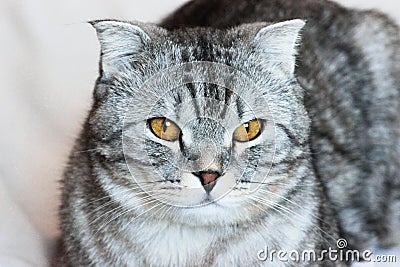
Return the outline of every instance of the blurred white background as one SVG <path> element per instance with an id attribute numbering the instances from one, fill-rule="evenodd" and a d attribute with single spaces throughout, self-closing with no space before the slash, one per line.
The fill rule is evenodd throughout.
<path id="1" fill-rule="evenodd" d="M 94 30 L 85 22 L 92 19 L 111 18 L 156 22 L 186 1 L 182 0 L 128 0 L 107 1 L 103 0 L 76 0 L 62 1 L 40 0 L 0 0 L 0 123 L 1 127 L 0 142 L 0 266 L 2 266 L 1 256 L 6 256 L 11 261 L 14 255 L 22 254 L 21 262 L 31 262 L 35 266 L 43 266 L 44 256 L 41 252 L 40 242 L 44 241 L 45 245 L 57 235 L 56 213 L 59 202 L 59 180 L 71 147 L 90 106 L 92 89 L 97 75 L 99 48 Z M 400 0 L 340 0 L 341 3 L 349 7 L 378 9 L 387 13 L 400 23 Z"/>

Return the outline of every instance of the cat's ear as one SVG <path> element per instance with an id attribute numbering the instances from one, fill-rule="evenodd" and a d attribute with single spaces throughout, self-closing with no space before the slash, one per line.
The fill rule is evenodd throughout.
<path id="1" fill-rule="evenodd" d="M 129 57 L 132 57 L 142 49 L 150 40 L 149 35 L 139 26 L 133 23 L 110 20 L 100 20 L 88 22 L 96 29 L 101 48 L 101 62 L 100 60 L 102 75 L 111 76 L 121 70 Z"/>
<path id="2" fill-rule="evenodd" d="M 299 45 L 300 37 L 300 30 L 305 26 L 305 21 L 298 19 L 286 21 L 270 25 L 263 28 L 257 33 L 254 39 L 257 49 L 260 53 L 261 63 L 265 68 L 282 78 L 286 78 L 291 77 L 294 73 L 296 61 L 297 46 Z"/>

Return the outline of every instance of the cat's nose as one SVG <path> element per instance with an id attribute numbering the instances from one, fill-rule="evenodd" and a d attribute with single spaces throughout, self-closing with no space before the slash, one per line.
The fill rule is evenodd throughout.
<path id="1" fill-rule="evenodd" d="M 207 193 L 210 193 L 214 187 L 217 181 L 216 181 L 219 176 L 220 178 L 221 174 L 219 172 L 213 171 L 201 171 L 199 172 L 193 172 L 193 174 L 199 178 L 203 187 Z"/>

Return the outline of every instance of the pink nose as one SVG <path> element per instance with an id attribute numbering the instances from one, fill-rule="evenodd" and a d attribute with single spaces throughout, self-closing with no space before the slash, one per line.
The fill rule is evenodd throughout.
<path id="1" fill-rule="evenodd" d="M 192 173 L 199 178 L 203 187 L 207 193 L 210 193 L 214 187 L 216 183 L 216 179 L 221 175 L 217 172 L 213 171 L 202 171 L 200 172 Z"/>
<path id="2" fill-rule="evenodd" d="M 206 185 L 215 181 L 220 175 L 217 173 L 200 172 L 200 175 L 202 179 L 202 184 L 205 185 Z"/>

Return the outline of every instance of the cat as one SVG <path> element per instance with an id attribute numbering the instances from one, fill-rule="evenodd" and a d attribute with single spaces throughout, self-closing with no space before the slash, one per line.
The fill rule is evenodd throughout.
<path id="1" fill-rule="evenodd" d="M 249 1 L 195 0 L 185 5 L 158 25 L 110 20 L 93 21 L 101 47 L 100 74 L 94 90 L 93 105 L 72 153 L 64 176 L 60 211 L 62 238 L 59 266 L 347 266 L 349 261 L 331 261 L 326 255 L 319 261 L 307 260 L 299 261 L 261 260 L 259 256 L 269 250 L 298 251 L 312 250 L 319 254 L 327 248 L 337 249 L 342 237 L 349 243 L 339 248 L 363 250 L 373 245 L 390 246 L 399 242 L 400 197 L 399 152 L 399 99 L 400 44 L 398 27 L 381 13 L 349 10 L 331 2 L 315 0 L 255 0 Z"/>

